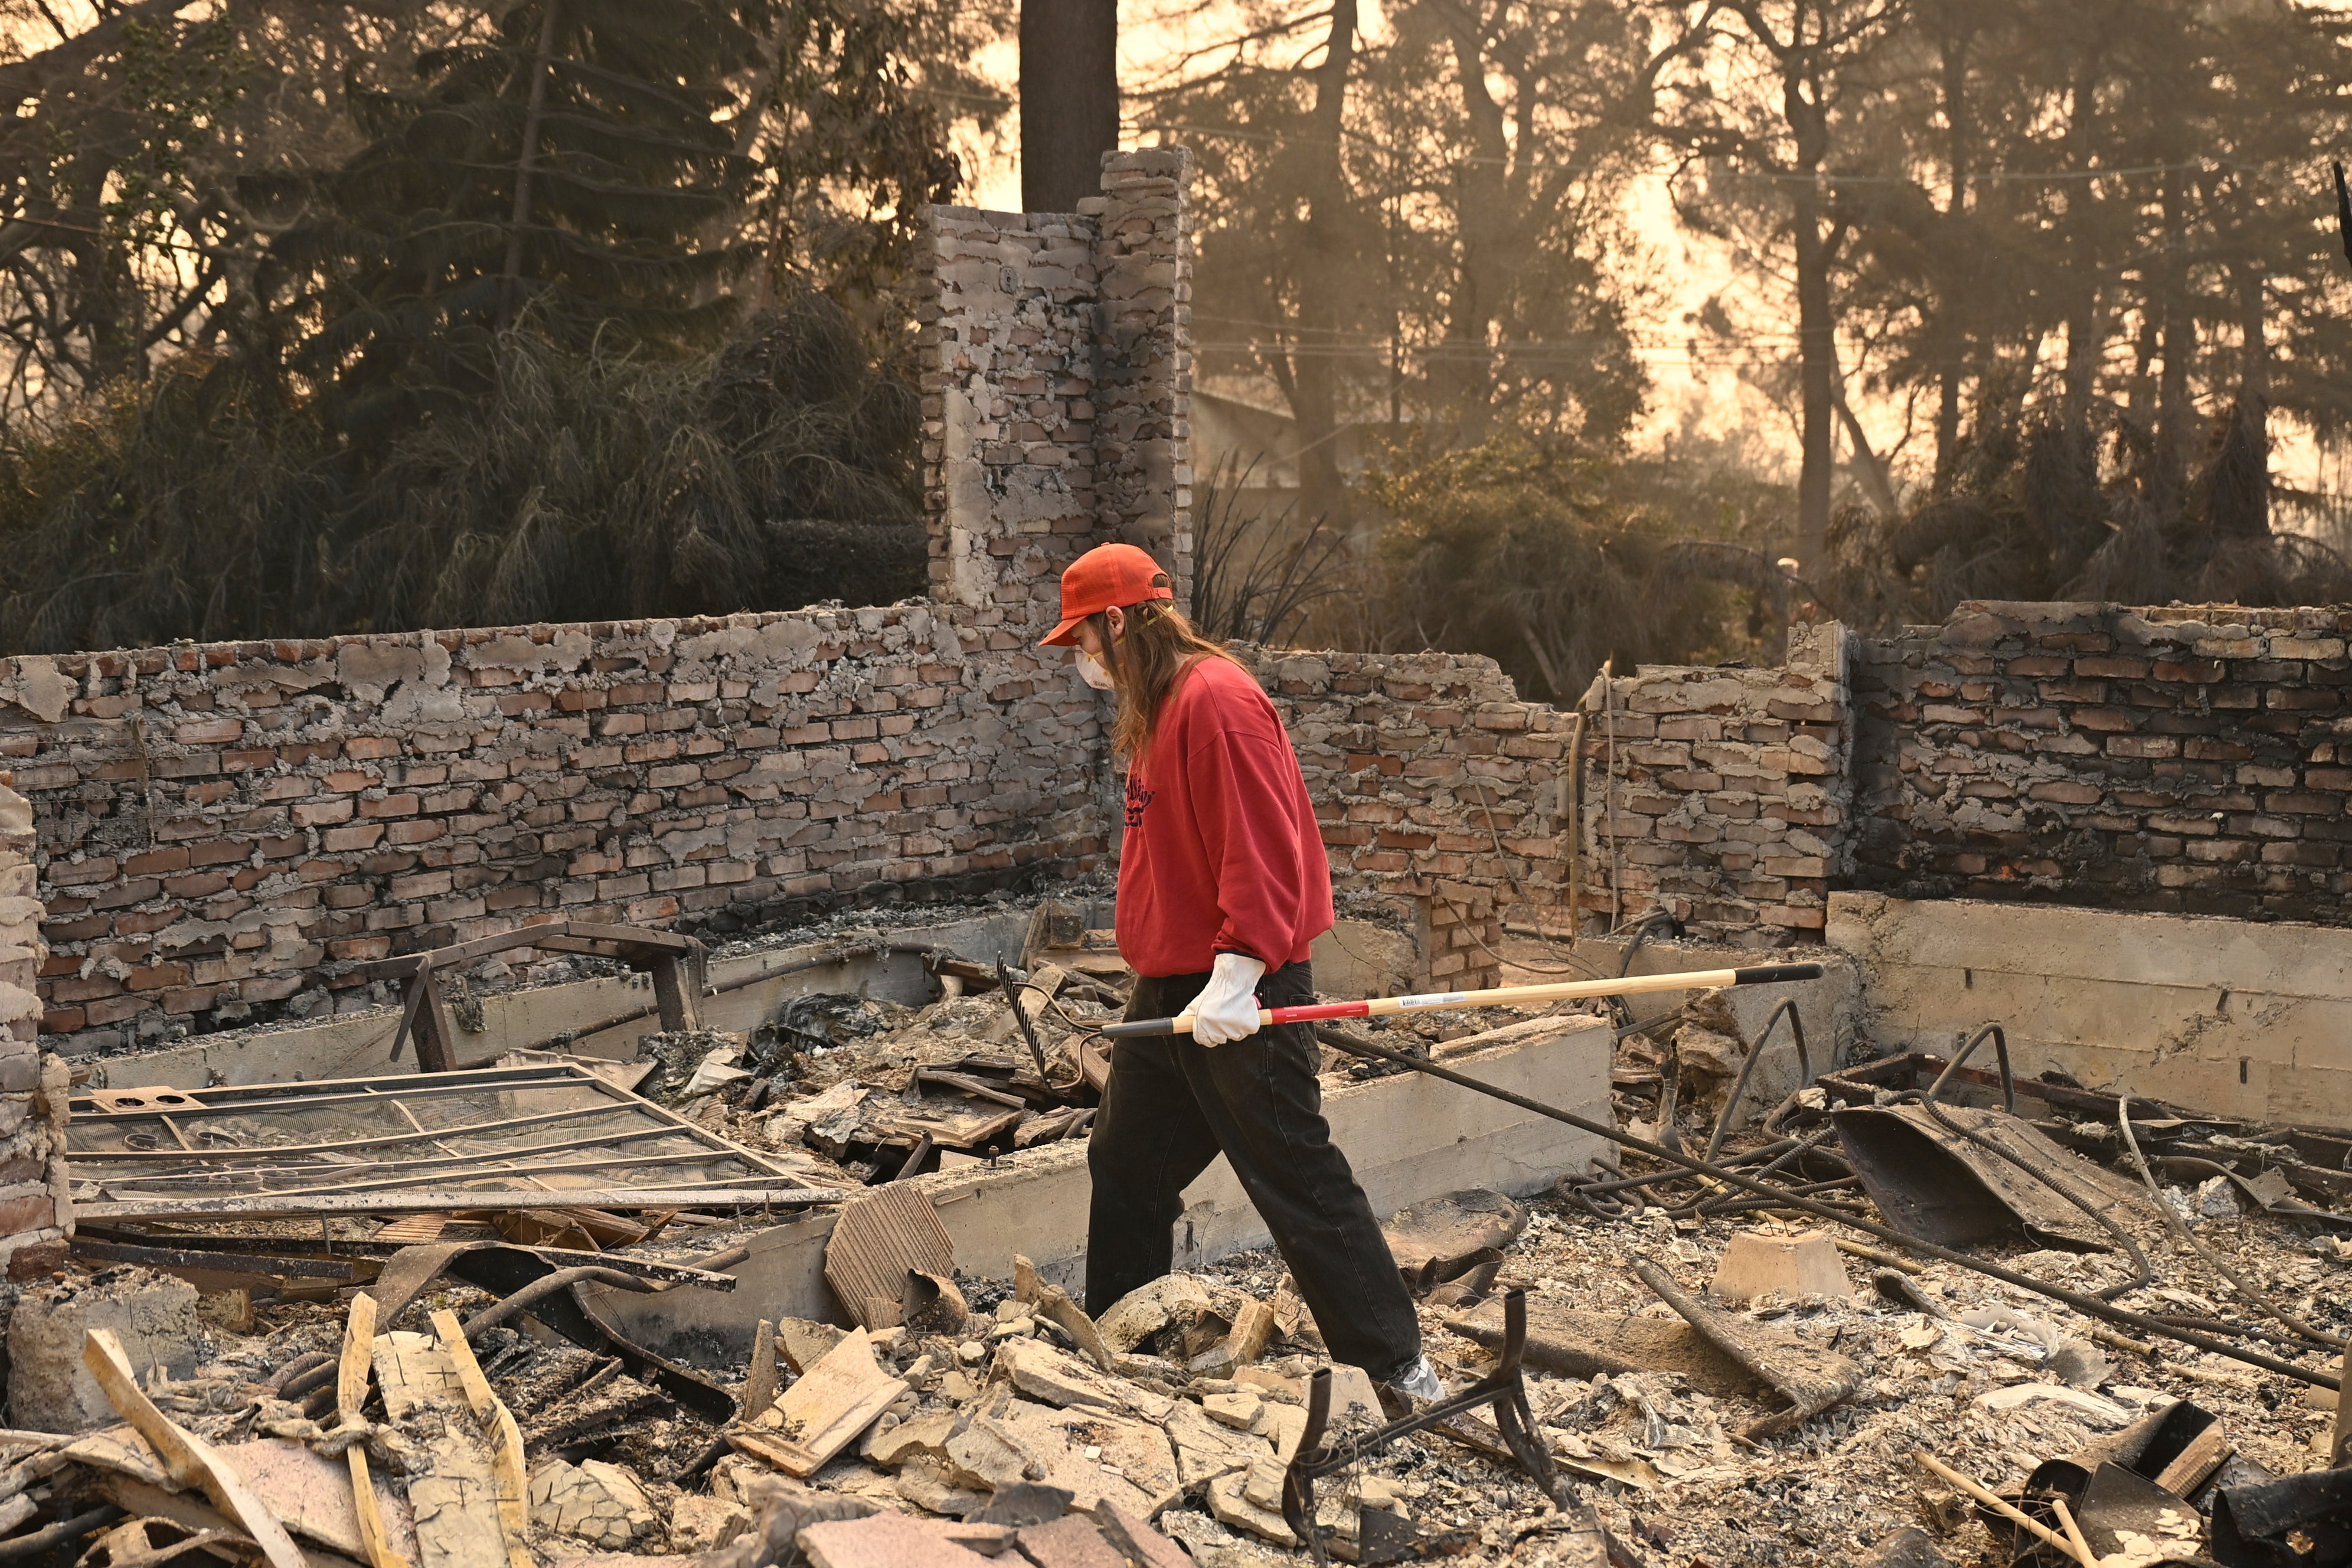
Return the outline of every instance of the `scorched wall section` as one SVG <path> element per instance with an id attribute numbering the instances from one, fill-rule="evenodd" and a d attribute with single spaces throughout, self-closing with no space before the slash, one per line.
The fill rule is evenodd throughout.
<path id="1" fill-rule="evenodd" d="M 1855 765 L 1858 790 L 1857 884 L 1916 896 L 1969 896 L 2345 923 L 2352 797 L 2352 610 L 1989 603 L 1962 604 L 1942 626 L 1863 645 L 1853 679 L 1863 719 Z"/>
<path id="2" fill-rule="evenodd" d="M 1513 683 L 1490 658 L 1433 652 L 1396 655 L 1246 650 L 1246 656 L 1282 713 L 1299 755 L 1339 891 L 1402 900 L 1423 911 L 1433 983 L 1451 991 L 1496 984 L 1504 915 L 1522 922 L 1548 917 L 1562 901 L 1564 837 L 1559 784 L 1576 716 L 1518 699 Z"/>
<path id="3" fill-rule="evenodd" d="M 1098 727 L 1093 700 L 1043 668 L 1018 636 L 925 605 L 890 608 L 172 648 L 16 661 L 16 686 L 58 682 L 56 716 L 0 707 L 0 740 L 39 829 L 50 952 L 41 967 L 47 1030 L 88 1051 L 183 1024 L 237 1022 L 262 1004 L 326 1006 L 339 962 L 431 946 L 547 914 L 666 924 L 680 916 L 836 900 L 878 882 L 981 886 L 1039 866 L 1083 868 L 1106 847 L 1089 803 Z"/>

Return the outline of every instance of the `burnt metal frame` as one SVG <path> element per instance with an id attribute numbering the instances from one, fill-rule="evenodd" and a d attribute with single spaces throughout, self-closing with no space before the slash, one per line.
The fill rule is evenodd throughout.
<path id="1" fill-rule="evenodd" d="M 652 1121 L 641 1131 L 598 1139 L 599 1147 L 651 1135 L 684 1135 L 714 1158 L 736 1160 L 750 1174 L 709 1184 L 716 1189 L 738 1189 L 776 1178 L 802 1180 L 782 1166 L 570 1061 L 516 1067 L 297 1084 L 232 1086 L 176 1093 L 169 1111 L 158 1104 L 109 1110 L 78 1100 L 69 1128 L 83 1132 L 151 1122 L 179 1139 L 180 1130 L 220 1116 L 268 1116 L 271 1112 L 389 1104 L 407 1115 L 403 1100 L 490 1091 L 585 1089 L 601 1101 L 589 1107 L 360 1139 L 303 1144 L 203 1149 L 161 1146 L 154 1150 L 67 1150 L 68 1173 L 101 1186 L 148 1184 L 173 1176 L 196 1185 L 214 1174 L 275 1175 L 289 1156 L 339 1152 L 359 1146 L 411 1143 L 431 1146 L 444 1140 L 543 1125 L 551 1118 L 635 1113 Z M 381 1166 L 316 1167 L 326 1184 L 236 1195 L 247 1204 L 265 1205 L 273 1199 L 432 1186 L 450 1178 L 446 1146 L 417 1162 L 413 1180 L 352 1184 L 349 1178 Z M 564 1206 L 565 1189 L 523 1186 L 533 1175 L 607 1166 L 611 1162 L 575 1162 L 481 1173 L 513 1175 L 516 1194 L 532 1197 L 535 1206 Z M 576 1146 L 576 1140 L 482 1153 L 475 1158 L 480 1165 Z M 126 1173 L 110 1184 L 105 1170 L 127 1159 L 163 1166 L 181 1164 L 191 1170 Z M 485 1206 L 498 1206 L 496 1192 L 484 1191 Z M 97 1168 L 82 1163 L 96 1155 Z"/>
<path id="2" fill-rule="evenodd" d="M 1331 1373 L 1328 1366 L 1316 1371 L 1309 1384 L 1307 1420 L 1296 1455 L 1286 1471 L 1282 1494 L 1282 1515 L 1294 1534 L 1307 1543 L 1318 1568 L 1328 1568 L 1328 1548 L 1316 1520 L 1315 1480 L 1351 1467 L 1404 1436 L 1437 1426 L 1482 1405 L 1493 1405 L 1497 1432 L 1512 1454 L 1555 1502 L 1562 1502 L 1559 1479 L 1528 1405 L 1521 1365 L 1527 1332 L 1525 1291 L 1515 1288 L 1504 1295 L 1504 1340 L 1498 1369 L 1470 1387 L 1362 1436 L 1326 1447 L 1322 1441 L 1330 1413 Z"/>
<path id="3" fill-rule="evenodd" d="M 698 998 L 705 986 L 705 948 L 697 940 L 647 928 L 580 921 L 553 921 L 527 925 L 425 952 L 354 964 L 348 973 L 361 980 L 398 978 L 403 984 L 402 1011 L 388 1059 L 397 1060 L 407 1036 L 415 1034 L 419 1071 L 437 1073 L 457 1070 L 455 1035 L 434 976 L 437 970 L 457 970 L 480 958 L 520 946 L 606 957 L 651 973 L 661 1025 L 666 1033 L 701 1027 Z"/>
<path id="4" fill-rule="evenodd" d="M 1996 1048 L 2000 1084 L 2003 1093 L 2004 1110 L 2013 1115 L 2016 1111 L 2017 1089 L 2003 1027 L 1999 1021 L 1986 1024 L 1965 1042 L 1924 1095 L 1926 1102 L 1934 1102 L 1946 1084 L 1964 1065 L 1979 1045 L 1990 1037 Z"/>

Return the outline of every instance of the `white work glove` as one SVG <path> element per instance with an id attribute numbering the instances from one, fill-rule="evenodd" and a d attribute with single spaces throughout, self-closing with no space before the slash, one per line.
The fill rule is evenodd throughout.
<path id="1" fill-rule="evenodd" d="M 1184 1010 L 1193 1017 L 1192 1037 L 1199 1044 L 1213 1047 L 1246 1037 L 1258 1030 L 1260 1005 L 1255 992 L 1266 969 L 1261 961 L 1239 952 L 1226 952 L 1216 953 L 1209 983 Z"/>

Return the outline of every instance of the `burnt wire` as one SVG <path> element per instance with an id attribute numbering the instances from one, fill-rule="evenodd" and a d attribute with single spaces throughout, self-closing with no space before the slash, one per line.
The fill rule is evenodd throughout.
<path id="1" fill-rule="evenodd" d="M 2129 1112 L 2130 1097 L 2128 1090 L 2117 1097 L 2118 1128 L 2149 1195 L 2178 1240 L 2188 1249 L 2209 1264 L 2243 1300 L 2309 1341 L 2338 1350 L 2347 1348 L 2347 1340 L 2318 1330 L 2280 1304 L 2216 1253 L 2195 1238 L 2182 1217 L 2166 1201 L 2139 1147 Z"/>

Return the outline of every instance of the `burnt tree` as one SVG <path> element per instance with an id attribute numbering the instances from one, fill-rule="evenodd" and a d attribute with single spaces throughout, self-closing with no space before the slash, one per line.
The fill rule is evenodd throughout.
<path id="1" fill-rule="evenodd" d="M 1081 198 L 1100 194 L 1100 157 L 1118 143 L 1118 29 L 1117 0 L 1022 0 L 1018 33 L 1020 125 L 1024 208 L 1032 212 L 1069 212 Z"/>

